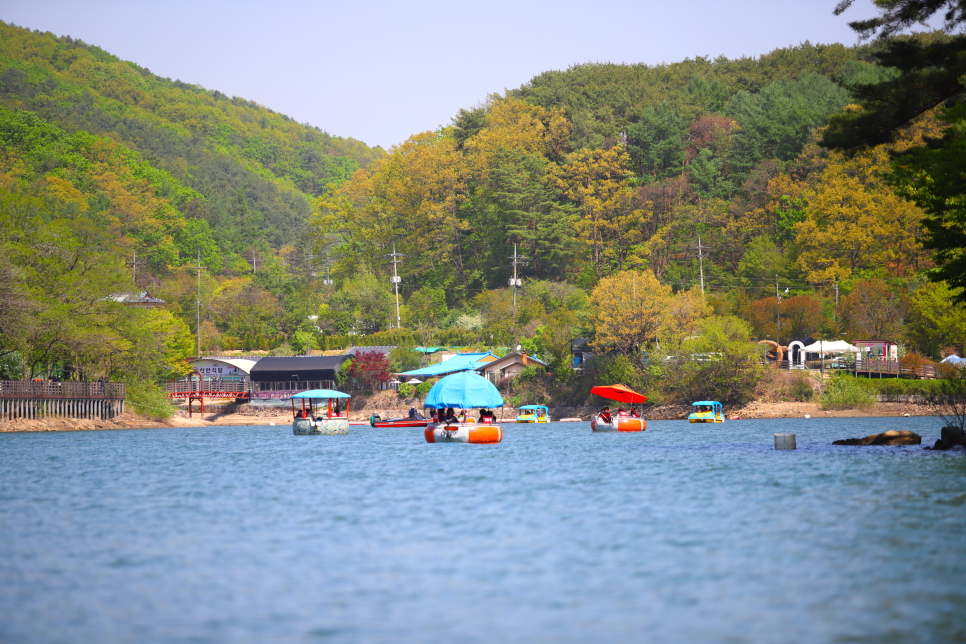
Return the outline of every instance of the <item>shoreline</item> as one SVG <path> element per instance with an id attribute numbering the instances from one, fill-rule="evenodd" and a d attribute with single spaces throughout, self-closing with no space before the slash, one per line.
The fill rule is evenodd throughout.
<path id="1" fill-rule="evenodd" d="M 78 431 L 227 426 L 253 426 L 264 425 L 289 426 L 292 421 L 291 412 L 276 413 L 274 409 L 250 409 L 243 413 L 215 413 L 190 417 L 182 410 L 170 419 L 160 420 L 127 412 L 112 420 L 92 420 L 57 417 L 32 420 L 12 420 L 0 421 L 0 433 L 59 431 Z M 935 416 L 935 411 L 929 406 L 910 403 L 878 403 L 868 408 L 832 410 L 823 410 L 818 403 L 794 402 L 753 402 L 743 406 L 725 410 L 728 420 L 760 419 L 803 418 L 807 415 L 816 418 Z M 644 418 L 648 420 L 684 420 L 690 412 L 689 406 L 660 406 L 646 410 Z M 377 413 L 385 418 L 403 416 L 407 413 L 401 409 L 378 409 L 350 413 L 350 420 L 354 422 L 367 421 L 371 414 Z M 552 411 L 551 419 L 580 417 L 583 422 L 588 422 L 592 411 L 585 408 L 562 408 Z M 515 417 L 515 412 L 508 410 L 504 417 Z"/>

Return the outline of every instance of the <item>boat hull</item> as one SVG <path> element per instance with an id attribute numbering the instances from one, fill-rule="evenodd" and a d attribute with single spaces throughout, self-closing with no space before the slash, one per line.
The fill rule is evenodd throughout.
<path id="1" fill-rule="evenodd" d="M 491 444 L 502 442 L 502 429 L 500 425 L 484 423 L 451 424 L 449 425 L 430 423 L 423 432 L 427 443 L 458 443 Z"/>
<path id="2" fill-rule="evenodd" d="M 646 430 L 646 421 L 640 418 L 622 417 L 612 418 L 610 423 L 603 422 L 598 416 L 591 420 L 591 427 L 592 431 L 603 432 L 638 432 Z"/>
<path id="3" fill-rule="evenodd" d="M 349 428 L 349 422 L 347 418 L 325 418 L 317 420 L 305 418 L 298 418 L 293 421 L 292 427 L 294 435 L 335 435 L 348 434 Z"/>
<path id="4" fill-rule="evenodd" d="M 521 416 L 516 417 L 515 422 L 520 423 L 547 423 L 551 422 L 548 416 L 541 418 L 531 415 Z"/>
<path id="5" fill-rule="evenodd" d="M 375 428 L 424 428 L 432 421 L 424 419 L 423 420 L 397 419 L 389 419 L 391 420 L 375 421 L 370 421 L 370 425 Z"/>
<path id="6" fill-rule="evenodd" d="M 722 423 L 725 421 L 723 414 L 716 416 L 708 413 L 689 414 L 689 423 Z"/>

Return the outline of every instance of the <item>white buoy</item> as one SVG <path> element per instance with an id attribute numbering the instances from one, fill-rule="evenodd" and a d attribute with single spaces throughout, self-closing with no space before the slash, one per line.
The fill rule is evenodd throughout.
<path id="1" fill-rule="evenodd" d="M 804 417 L 806 419 L 810 419 L 810 415 L 809 414 L 805 414 Z"/>
<path id="2" fill-rule="evenodd" d="M 792 433 L 774 433 L 774 441 L 775 449 L 796 449 L 796 435 Z"/>
<path id="3" fill-rule="evenodd" d="M 277 424 L 273 422 L 270 422 L 269 424 L 270 426 L 274 426 Z"/>

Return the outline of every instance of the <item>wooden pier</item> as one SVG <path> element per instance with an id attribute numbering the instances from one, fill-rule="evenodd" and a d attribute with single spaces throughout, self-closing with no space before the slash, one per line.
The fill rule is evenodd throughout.
<path id="1" fill-rule="evenodd" d="M 124 412 L 126 385 L 119 383 L 89 382 L 58 382 L 30 380 L 26 381 L 0 381 L 0 420 L 27 419 L 38 419 L 46 417 L 60 417 L 103 420 L 113 418 Z"/>

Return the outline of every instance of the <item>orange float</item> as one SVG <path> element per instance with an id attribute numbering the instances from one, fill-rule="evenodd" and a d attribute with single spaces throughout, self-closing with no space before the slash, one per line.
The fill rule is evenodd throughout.
<path id="1" fill-rule="evenodd" d="M 636 432 L 646 430 L 646 422 L 643 418 L 625 417 L 611 417 L 611 422 L 604 422 L 598 414 L 591 421 L 592 431 Z"/>
<path id="2" fill-rule="evenodd" d="M 499 425 L 476 423 L 464 423 L 444 424 L 430 423 L 423 432 L 427 443 L 441 443 L 445 442 L 458 443 L 490 444 L 502 442 L 502 429 Z"/>

